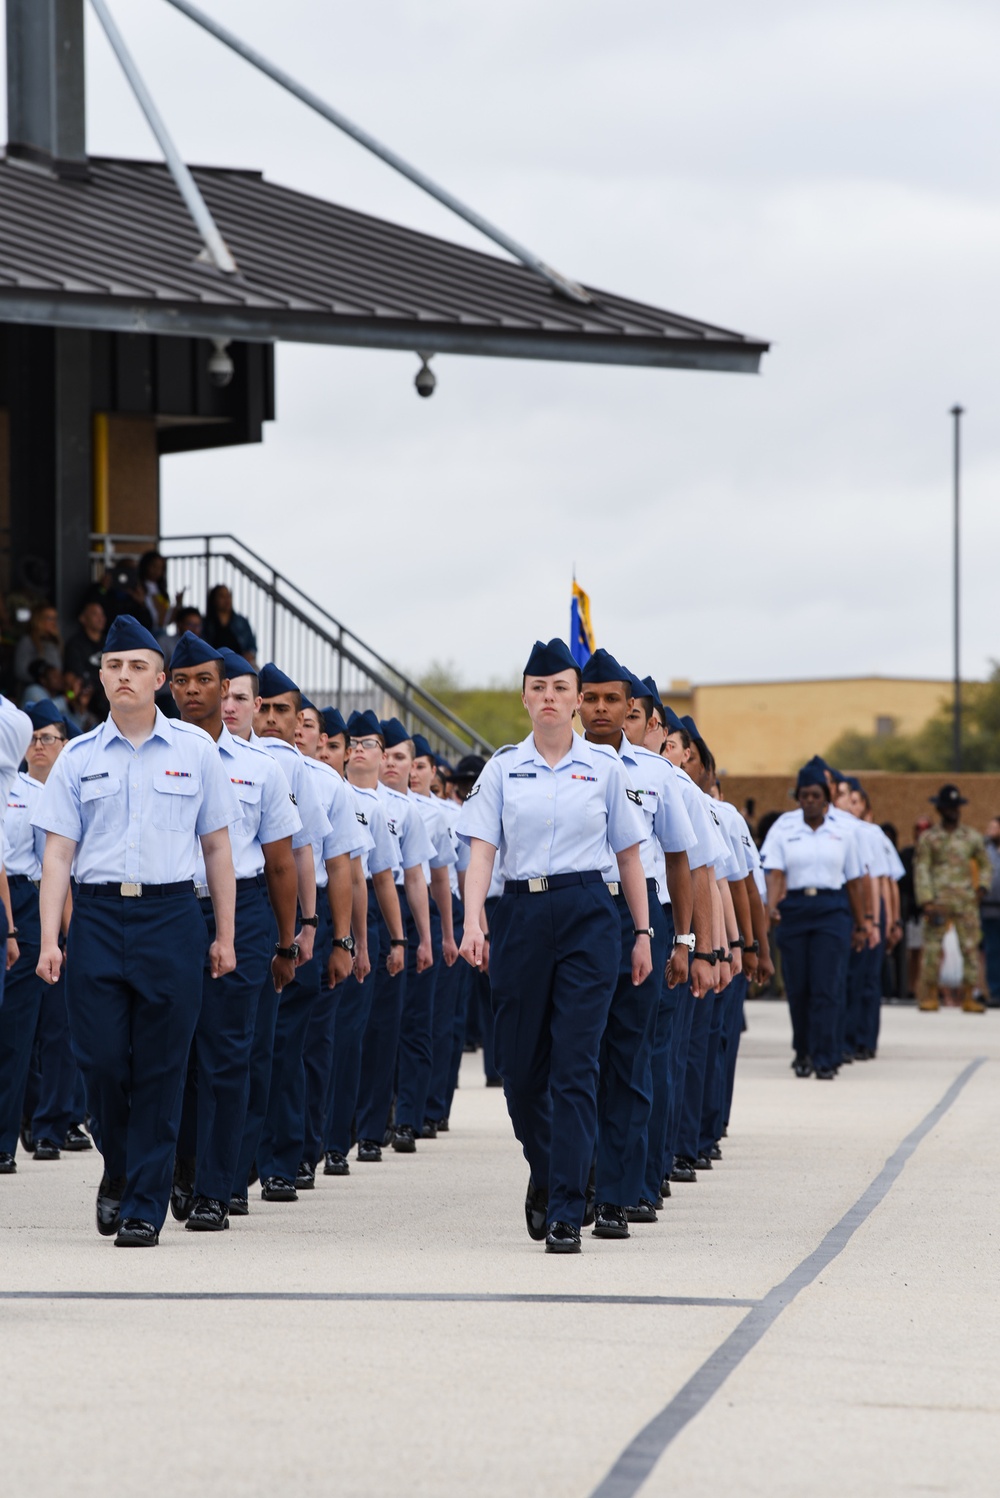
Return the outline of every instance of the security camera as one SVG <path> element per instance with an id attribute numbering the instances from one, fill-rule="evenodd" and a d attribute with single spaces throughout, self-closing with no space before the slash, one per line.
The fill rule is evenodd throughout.
<path id="1" fill-rule="evenodd" d="M 233 361 L 228 351 L 229 345 L 228 340 L 214 339 L 214 350 L 208 361 L 207 369 L 212 384 L 218 388 L 225 388 L 231 383 L 234 373 L 234 366 Z"/>
<path id="2" fill-rule="evenodd" d="M 428 398 L 433 394 L 436 387 L 436 378 L 429 366 L 429 360 L 433 357 L 433 353 L 429 355 L 418 355 L 421 359 L 421 367 L 416 376 L 414 383 L 419 396 L 423 398 Z"/>

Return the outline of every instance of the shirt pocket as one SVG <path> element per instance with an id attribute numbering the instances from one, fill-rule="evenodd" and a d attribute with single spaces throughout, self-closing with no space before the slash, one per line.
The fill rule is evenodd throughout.
<path id="1" fill-rule="evenodd" d="M 254 836 L 260 826 L 262 788 L 260 784 L 244 784 L 234 786 L 239 798 L 243 828 L 247 835 Z"/>
<path id="2" fill-rule="evenodd" d="M 99 832 L 114 830 L 115 824 L 124 808 L 121 793 L 122 787 L 120 777 L 109 777 L 83 781 L 80 786 L 81 813 L 84 829 Z"/>
<path id="3" fill-rule="evenodd" d="M 197 816 L 200 805 L 200 781 L 192 776 L 161 776 L 153 780 L 152 824 L 159 830 L 175 832 L 194 833 Z"/>

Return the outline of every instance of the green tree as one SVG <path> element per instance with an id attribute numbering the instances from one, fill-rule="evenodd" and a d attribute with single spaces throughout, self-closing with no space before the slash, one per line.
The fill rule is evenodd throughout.
<path id="1" fill-rule="evenodd" d="M 521 702 L 521 679 L 509 682 L 495 681 L 480 687 L 468 687 L 464 685 L 453 663 L 434 661 L 420 680 L 420 685 L 465 722 L 487 741 L 497 747 L 522 740 L 530 729 L 529 720 Z"/>
<path id="2" fill-rule="evenodd" d="M 952 750 L 953 726 L 951 707 L 942 707 L 939 713 L 914 734 L 885 736 L 865 735 L 850 731 L 843 734 L 826 751 L 825 758 L 838 768 L 883 770 L 897 772 L 930 771 L 946 773 L 953 768 Z M 1000 664 L 995 662 L 987 682 L 964 684 L 962 691 L 962 762 L 964 770 L 970 772 L 1000 772 Z"/>

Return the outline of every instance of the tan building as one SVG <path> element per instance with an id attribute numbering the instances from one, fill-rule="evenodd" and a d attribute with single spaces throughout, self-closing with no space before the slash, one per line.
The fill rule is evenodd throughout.
<path id="1" fill-rule="evenodd" d="M 823 754 L 845 731 L 884 736 L 913 733 L 923 727 L 951 695 L 951 682 L 939 679 L 868 677 L 804 681 L 775 681 L 694 685 L 689 681 L 673 680 L 663 696 L 679 714 L 691 713 L 723 772 L 742 776 L 790 773 L 815 753 Z"/>

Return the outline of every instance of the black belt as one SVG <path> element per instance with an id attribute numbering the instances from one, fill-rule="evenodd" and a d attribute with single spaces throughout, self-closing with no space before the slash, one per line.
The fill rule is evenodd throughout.
<path id="1" fill-rule="evenodd" d="M 793 895 L 801 895 L 812 898 L 824 893 L 841 893 L 843 888 L 823 887 L 802 887 L 788 890 L 787 893 Z"/>
<path id="2" fill-rule="evenodd" d="M 264 874 L 260 873 L 254 876 L 236 880 L 236 893 L 249 889 L 257 889 L 266 890 L 267 884 Z M 211 900 L 209 885 L 205 884 L 194 884 L 195 893 L 199 900 Z"/>
<path id="3" fill-rule="evenodd" d="M 40 884 L 40 880 L 21 874 L 8 874 L 8 883 L 10 888 L 16 888 L 28 885 L 32 886 L 37 890 Z"/>
<path id="4" fill-rule="evenodd" d="M 127 882 L 117 883 L 77 884 L 73 887 L 75 896 L 89 898 L 110 898 L 165 897 L 195 892 L 192 880 L 162 884 L 144 884 Z"/>
<path id="5" fill-rule="evenodd" d="M 624 900 L 626 899 L 624 889 L 620 882 L 614 881 L 609 881 L 607 887 L 614 898 Z M 653 878 L 648 878 L 645 880 L 648 893 L 658 895 L 659 889 L 657 880 Z"/>
<path id="6" fill-rule="evenodd" d="M 503 894 L 532 894 L 576 886 L 604 882 L 604 877 L 601 871 L 592 870 L 579 873 L 568 873 L 523 880 L 505 881 Z"/>

